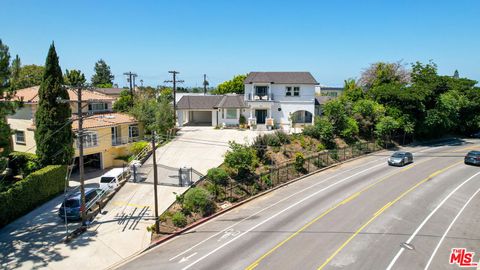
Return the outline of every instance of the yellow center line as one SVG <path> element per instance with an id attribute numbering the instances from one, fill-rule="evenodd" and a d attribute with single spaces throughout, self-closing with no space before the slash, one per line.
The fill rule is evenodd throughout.
<path id="1" fill-rule="evenodd" d="M 407 190 L 398 196 L 395 200 L 391 201 L 378 210 L 376 213 L 353 234 L 329 257 L 317 270 L 321 270 L 351 241 L 367 226 L 371 223 L 380 215 L 391 206 L 393 205 L 405 196 L 427 181 L 439 174 L 444 172 L 449 169 L 461 163 L 462 162 L 457 162 L 447 167 L 440 170 L 436 171 Z"/>
<path id="2" fill-rule="evenodd" d="M 340 206 L 343 205 L 357 197 L 362 193 L 368 190 L 376 185 L 397 174 L 407 171 L 416 166 L 431 160 L 434 158 L 430 158 L 419 162 L 415 163 L 411 165 L 400 170 L 396 171 L 381 178 L 375 182 L 371 184 L 343 200 L 337 204 L 327 210 L 317 217 L 306 224 L 294 233 L 284 240 L 279 243 L 247 267 L 246 266 L 245 270 L 251 270 L 258 266 L 261 261 L 271 254 L 280 247 L 306 229 L 317 221 L 324 217 L 326 215 Z"/>

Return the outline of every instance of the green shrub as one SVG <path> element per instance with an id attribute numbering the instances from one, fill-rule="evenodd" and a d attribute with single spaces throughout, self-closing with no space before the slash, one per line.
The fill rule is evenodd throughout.
<path id="1" fill-rule="evenodd" d="M 245 116 L 241 114 L 239 118 L 239 124 L 241 125 L 245 125 L 247 122 Z"/>
<path id="2" fill-rule="evenodd" d="M 317 151 L 319 152 L 325 150 L 325 146 L 321 143 L 319 143 L 318 145 L 317 143 L 316 150 Z"/>
<path id="3" fill-rule="evenodd" d="M 209 169 L 206 176 L 208 180 L 217 185 L 227 186 L 228 182 L 229 177 L 227 172 L 222 168 L 211 168 L 213 169 Z"/>
<path id="4" fill-rule="evenodd" d="M 0 227 L 5 225 L 42 204 L 63 191 L 65 186 L 66 166 L 56 165 L 51 165 L 31 173 L 24 179 L 15 183 L 6 191 L 0 193 L 0 200 L 1 204 L 0 211 Z"/>
<path id="5" fill-rule="evenodd" d="M 208 216 L 212 214 L 215 210 L 215 205 L 213 201 L 212 197 L 206 189 L 195 187 L 188 190 L 185 194 L 183 204 L 183 208 L 188 211 L 200 213 L 204 216 Z"/>
<path id="6" fill-rule="evenodd" d="M 37 157 L 35 154 L 23 152 L 13 152 L 9 154 L 9 160 L 8 165 L 12 170 L 13 175 L 22 175 L 25 177 L 29 175 L 32 172 L 40 168 Z"/>
<path id="7" fill-rule="evenodd" d="M 255 169 L 259 162 L 256 153 L 255 149 L 251 147 L 233 142 L 233 141 L 229 142 L 230 148 L 225 155 L 224 161 L 227 166 L 235 170 L 238 176 L 242 177 L 251 173 Z"/>
<path id="8" fill-rule="evenodd" d="M 264 137 L 266 137 L 267 145 L 273 147 L 278 147 L 282 145 L 282 144 L 279 138 L 274 134 L 265 134 Z"/>
<path id="9" fill-rule="evenodd" d="M 274 133 L 274 134 L 278 139 L 282 145 L 285 144 L 289 144 L 291 140 L 290 139 L 289 135 L 284 132 L 285 131 L 280 130 L 276 130 Z"/>
<path id="10" fill-rule="evenodd" d="M 269 174 L 264 174 L 266 175 L 261 176 L 260 180 L 269 187 L 272 187 L 273 185 L 272 181 Z"/>
<path id="11" fill-rule="evenodd" d="M 172 221 L 175 226 L 181 228 L 185 227 L 187 224 L 187 220 L 185 215 L 181 212 L 175 212 L 177 213 L 173 214 Z"/>
<path id="12" fill-rule="evenodd" d="M 303 154 L 299 152 L 298 151 L 295 155 L 295 157 L 294 166 L 297 171 L 303 171 L 304 169 L 305 159 Z"/>
<path id="13" fill-rule="evenodd" d="M 268 143 L 268 141 L 266 137 L 262 135 L 258 135 L 260 136 L 255 137 L 253 142 L 252 147 L 255 149 L 257 157 L 261 160 L 264 160 L 265 158 L 266 150 Z"/>
<path id="14" fill-rule="evenodd" d="M 145 141 L 140 141 L 138 142 L 134 142 L 130 147 L 130 151 L 134 157 L 135 156 L 138 155 L 144 148 L 148 146 L 149 143 Z"/>

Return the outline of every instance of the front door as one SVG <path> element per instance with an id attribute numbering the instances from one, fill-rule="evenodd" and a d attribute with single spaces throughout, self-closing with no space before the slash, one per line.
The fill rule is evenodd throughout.
<path id="1" fill-rule="evenodd" d="M 267 115 L 267 110 L 255 110 L 255 115 L 257 122 L 257 124 L 265 124 L 265 122 Z"/>

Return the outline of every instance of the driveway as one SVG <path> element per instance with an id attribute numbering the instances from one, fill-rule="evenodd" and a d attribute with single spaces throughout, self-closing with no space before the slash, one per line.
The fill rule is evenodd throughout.
<path id="1" fill-rule="evenodd" d="M 216 167 L 222 163 L 226 152 L 229 148 L 228 141 L 234 141 L 238 143 L 252 143 L 254 138 L 260 134 L 268 133 L 272 131 L 256 131 L 232 129 L 215 129 L 212 127 L 205 127 L 193 126 L 191 127 L 182 127 L 176 138 L 165 146 L 157 149 L 157 162 L 163 165 L 180 168 L 184 166 L 191 167 L 204 174 L 211 168 Z"/>
<path id="2" fill-rule="evenodd" d="M 68 244 L 62 242 L 65 235 L 65 227 L 63 221 L 58 218 L 57 212 L 64 195 L 55 198 L 15 221 L 0 230 L 0 252 L 2 269 L 30 269 L 34 268 L 57 269 L 104 269 L 110 267 L 147 247 L 150 242 L 150 233 L 145 229 L 153 223 L 154 208 L 153 195 L 153 175 L 152 156 L 144 163 L 144 181 L 137 183 L 128 182 L 112 199 L 97 217 L 88 231 Z M 254 137 L 265 132 L 233 130 L 235 129 L 216 130 L 211 127 L 183 127 L 176 138 L 164 146 L 157 148 L 157 157 L 158 167 L 159 182 L 169 182 L 164 179 L 173 179 L 178 172 L 177 168 L 184 166 L 192 167 L 205 175 L 210 168 L 220 165 L 223 161 L 223 156 L 228 149 L 228 141 L 234 141 L 241 143 L 251 143 Z M 176 200 L 176 194 L 182 194 L 187 187 L 158 186 L 158 200 L 159 213 L 163 212 Z M 86 173 L 86 182 L 88 186 L 98 186 L 98 180 L 103 171 L 92 171 Z M 78 188 L 78 179 L 73 174 L 69 185 L 73 188 Z M 75 222 L 72 227 L 79 226 Z"/>

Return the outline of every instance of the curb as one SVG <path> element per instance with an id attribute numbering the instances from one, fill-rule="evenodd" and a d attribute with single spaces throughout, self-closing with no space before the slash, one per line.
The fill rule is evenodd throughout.
<path id="1" fill-rule="evenodd" d="M 345 163 L 353 161 L 386 151 L 388 151 L 384 149 L 364 155 L 363 155 L 339 162 L 328 166 L 307 174 L 301 176 L 279 185 L 270 189 L 264 191 L 235 204 L 228 208 L 220 211 L 208 217 L 206 217 L 195 222 L 182 229 L 175 232 L 150 244 L 147 248 L 135 254 L 135 256 L 143 253 L 161 244 L 166 242 L 171 239 L 200 225 L 212 219 L 230 211 L 251 201 L 257 198 L 265 195 L 278 189 L 298 181 L 316 174 L 323 171 L 336 167 Z M 127 261 L 123 262 L 126 263 Z"/>

